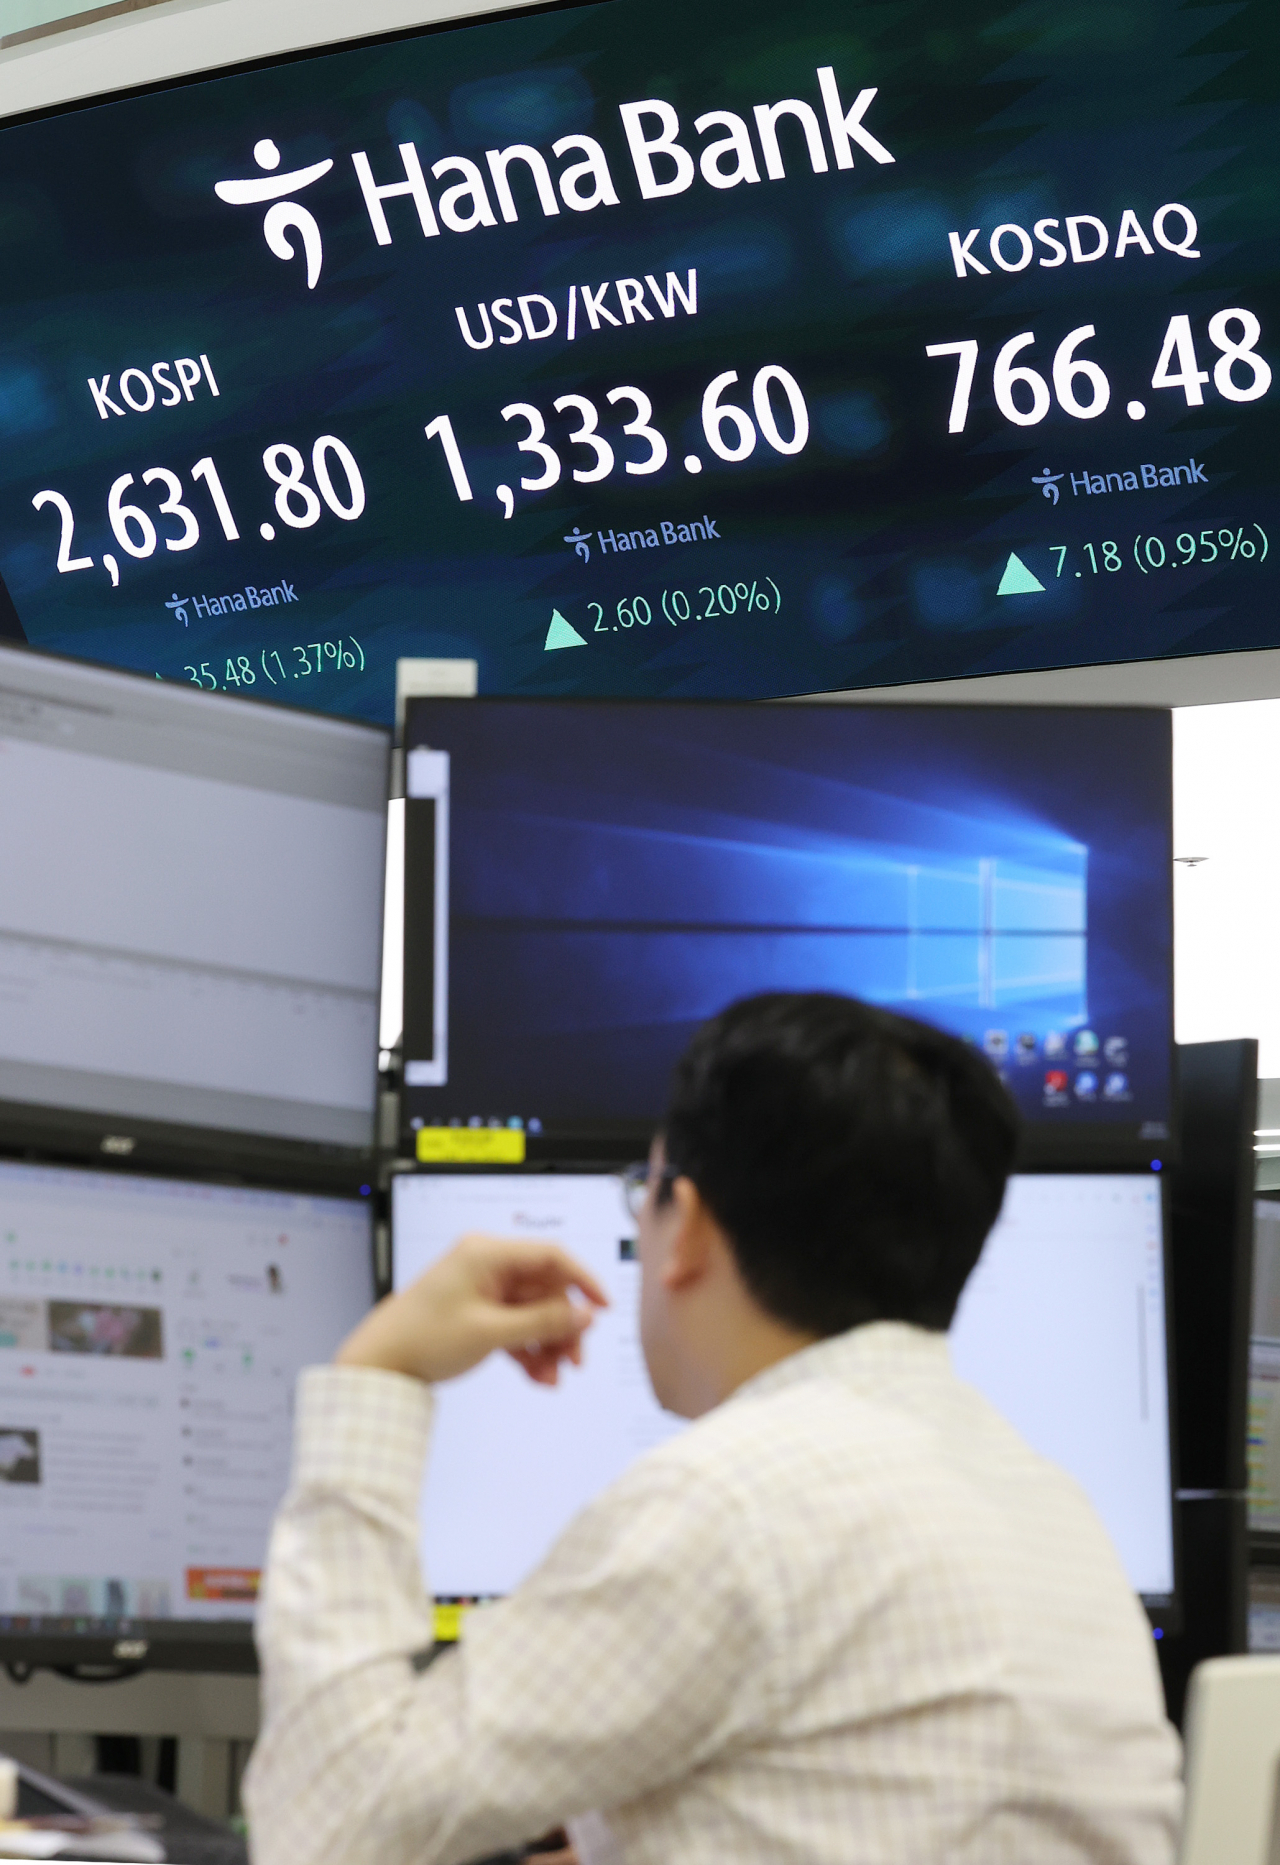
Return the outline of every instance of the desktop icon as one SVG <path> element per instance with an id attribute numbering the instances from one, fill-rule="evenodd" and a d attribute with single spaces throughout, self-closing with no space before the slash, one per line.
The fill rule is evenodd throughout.
<path id="1" fill-rule="evenodd" d="M 984 1032 L 983 1047 L 988 1057 L 993 1060 L 1002 1060 L 1007 1056 L 1009 1048 L 1009 1039 L 1007 1030 L 993 1029 Z"/>
<path id="2" fill-rule="evenodd" d="M 1018 1061 L 1023 1064 L 1028 1064 L 1036 1060 L 1037 1046 L 1037 1038 L 1033 1032 L 1020 1032 L 1015 1039 L 1015 1047 Z"/>
<path id="3" fill-rule="evenodd" d="M 1044 1078 L 1044 1091 L 1047 1100 L 1058 1100 L 1066 1098 L 1070 1077 L 1065 1069 L 1053 1069 L 1046 1071 Z"/>
<path id="4" fill-rule="evenodd" d="M 1083 1029 L 1077 1033 L 1074 1042 L 1074 1053 L 1078 1058 L 1095 1056 L 1099 1049 L 1099 1039 L 1095 1032 L 1089 1029 Z"/>
<path id="5" fill-rule="evenodd" d="M 1126 1036 L 1108 1036 L 1103 1043 L 1103 1055 L 1108 1063 L 1117 1068 L 1127 1068 L 1129 1057 L 1129 1044 Z"/>
<path id="6" fill-rule="evenodd" d="M 1130 1095 L 1128 1075 L 1124 1071 L 1114 1070 L 1106 1075 L 1103 1086 L 1103 1097 L 1110 1100 L 1130 1099 Z"/>
<path id="7" fill-rule="evenodd" d="M 1066 1036 L 1062 1032 L 1051 1031 L 1046 1034 L 1044 1040 L 1043 1051 L 1046 1059 L 1062 1056 L 1066 1052 L 1067 1042 Z"/>
<path id="8" fill-rule="evenodd" d="M 1096 1096 L 1098 1088 L 1098 1074 L 1092 1070 L 1083 1070 L 1076 1076 L 1073 1089 L 1078 1100 L 1093 1100 Z"/>

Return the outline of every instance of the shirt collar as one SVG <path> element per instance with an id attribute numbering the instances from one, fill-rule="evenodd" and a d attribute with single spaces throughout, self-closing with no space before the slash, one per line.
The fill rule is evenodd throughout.
<path id="1" fill-rule="evenodd" d="M 787 1387 L 818 1379 L 831 1379 L 881 1397 L 890 1389 L 953 1378 L 947 1334 L 899 1321 L 869 1322 L 800 1349 L 745 1382 L 730 1397 L 729 1404 L 740 1398 L 764 1396 Z"/>

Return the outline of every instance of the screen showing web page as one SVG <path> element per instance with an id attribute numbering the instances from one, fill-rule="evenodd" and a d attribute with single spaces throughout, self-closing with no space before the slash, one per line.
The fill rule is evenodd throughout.
<path id="1" fill-rule="evenodd" d="M 325 1360 L 373 1301 L 370 1210 L 363 1202 L 0 1163 L 0 1629 L 84 1632 L 123 1621 L 248 1620 L 253 1613 L 271 1518 L 288 1484 L 295 1377 L 303 1366 Z"/>
<path id="2" fill-rule="evenodd" d="M 470 1230 L 557 1244 L 597 1275 L 611 1303 L 595 1320 L 581 1371 L 553 1388 L 535 1386 L 507 1355 L 496 1355 L 438 1391 L 437 1423 L 423 1495 L 423 1561 L 435 1593 L 448 1598 L 505 1594 L 537 1564 L 575 1512 L 625 1470 L 635 1457 L 681 1429 L 682 1421 L 662 1411 L 651 1390 L 640 1346 L 638 1322 L 639 1267 L 633 1250 L 636 1228 L 614 1175 L 404 1176 L 394 1180 L 394 1285 L 403 1288 Z"/>
<path id="3" fill-rule="evenodd" d="M 405 1287 L 469 1230 L 557 1242 L 600 1277 L 612 1304 L 594 1324 L 583 1369 L 551 1389 L 534 1386 L 509 1358 L 498 1355 L 440 1390 L 436 1431 L 422 1496 L 423 1568 L 437 1597 L 468 1600 L 507 1593 L 538 1563 L 574 1514 L 640 1455 L 683 1427 L 654 1400 L 640 1348 L 635 1230 L 614 1175 L 403 1175 L 394 1184 L 394 1282 Z M 1054 1176 L 1014 1178 L 1001 1216 L 962 1301 L 951 1335 L 955 1366 L 1042 1452 L 1077 1477 L 1113 1537 L 1135 1590 L 1154 1600 L 1173 1594 L 1173 1572 L 1162 1227 L 1159 1184 L 1149 1176 Z"/>
<path id="4" fill-rule="evenodd" d="M 8 1101 L 350 1146 L 370 1144 L 375 1081 L 387 756 L 386 735 L 356 726 L 142 680 L 20 651 L 0 650 L 0 1089 Z"/>
<path id="5" fill-rule="evenodd" d="M 956 1372 L 983 1392 L 1037 1450 L 1070 1472 L 1084 1488 L 1114 1540 L 1134 1588 L 1153 1602 L 1173 1596 L 1174 1580 L 1166 1306 L 1161 1183 L 1150 1175 L 1023 1175 L 1011 1179 L 1000 1219 L 961 1298 L 950 1336 Z"/>

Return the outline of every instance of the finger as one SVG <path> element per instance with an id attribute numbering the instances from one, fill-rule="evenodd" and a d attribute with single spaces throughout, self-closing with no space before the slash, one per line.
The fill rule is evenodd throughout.
<path id="1" fill-rule="evenodd" d="M 570 1363 L 570 1357 L 565 1347 L 561 1343 L 547 1346 L 528 1346 L 516 1351 L 523 1354 L 531 1377 L 535 1369 L 550 1369 L 557 1373 L 561 1365 Z"/>
<path id="2" fill-rule="evenodd" d="M 555 1268 L 561 1278 L 563 1288 L 575 1288 L 595 1306 L 601 1308 L 609 1307 L 609 1298 L 602 1285 L 587 1267 L 557 1246 L 550 1246 L 555 1262 Z"/>
<path id="3" fill-rule="evenodd" d="M 534 1343 L 527 1343 L 522 1346 L 508 1351 L 532 1376 L 540 1369 L 550 1369 L 557 1370 L 562 1362 L 569 1363 L 570 1355 L 563 1343 L 556 1343 L 544 1346 Z"/>
<path id="4" fill-rule="evenodd" d="M 542 1383 L 557 1384 L 561 1364 L 583 1365 L 583 1358 L 579 1341 L 542 1344 L 528 1343 L 506 1350 L 530 1377 Z"/>
<path id="5" fill-rule="evenodd" d="M 511 1349 L 517 1347 L 552 1349 L 566 1351 L 577 1342 L 594 1319 L 592 1311 L 574 1304 L 567 1296 L 561 1295 L 521 1304 L 487 1304 L 483 1319 L 484 1328 L 493 1346 Z"/>
<path id="6" fill-rule="evenodd" d="M 546 1386 L 557 1386 L 559 1379 L 559 1359 L 555 1356 L 523 1349 L 509 1350 L 511 1357 L 533 1382 Z"/>
<path id="7" fill-rule="evenodd" d="M 567 1835 L 561 1828 L 532 1841 L 526 1849 L 524 1856 L 527 1861 L 536 1861 L 536 1865 L 577 1865 L 577 1855 Z"/>
<path id="8" fill-rule="evenodd" d="M 558 1246 L 517 1243 L 498 1247 L 519 1253 L 505 1256 L 495 1265 L 509 1290 L 523 1299 L 537 1289 L 549 1294 L 576 1289 L 596 1307 L 608 1307 L 609 1299 L 598 1279 L 583 1265 Z"/>

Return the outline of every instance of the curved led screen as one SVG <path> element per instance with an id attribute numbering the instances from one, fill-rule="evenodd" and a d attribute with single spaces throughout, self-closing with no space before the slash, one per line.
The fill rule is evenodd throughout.
<path id="1" fill-rule="evenodd" d="M 1276 644 L 1274 354 L 1277 16 L 1256 2 L 1223 12 L 1156 0 L 1116 9 L 808 1 L 782 12 L 761 0 L 609 0 L 349 47 L 12 125 L 0 137 L 0 559 L 7 629 L 41 645 L 158 674 L 388 719 L 397 655 L 475 656 L 485 693 L 756 697 L 983 672 Z"/>

